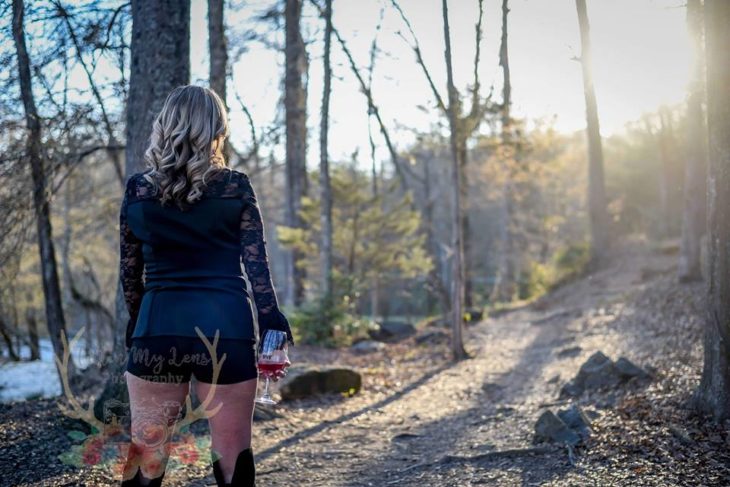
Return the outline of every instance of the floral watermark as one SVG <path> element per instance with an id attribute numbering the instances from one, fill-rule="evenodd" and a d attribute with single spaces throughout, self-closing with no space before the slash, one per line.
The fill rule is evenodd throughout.
<path id="1" fill-rule="evenodd" d="M 192 407 L 191 395 L 187 394 L 183 416 L 183 404 L 177 401 L 156 402 L 154 398 L 149 398 L 134 406 L 134 416 L 129 404 L 114 399 L 105 401 L 103 405 L 103 420 L 98 419 L 94 413 L 94 400 L 86 408 L 81 405 L 69 386 L 68 367 L 71 349 L 83 334 L 83 327 L 74 337 L 69 345 L 66 335 L 62 330 L 63 357 L 55 359 L 61 374 L 62 386 L 68 406 L 59 401 L 58 405 L 65 416 L 85 422 L 90 428 L 90 434 L 77 430 L 68 431 L 68 435 L 76 444 L 57 457 L 65 464 L 101 470 L 107 474 L 125 480 L 132 478 L 139 468 L 144 467 L 144 476 L 149 477 L 158 477 L 168 469 L 184 465 L 195 465 L 202 466 L 216 459 L 217 455 L 211 448 L 209 436 L 196 437 L 190 430 L 190 425 L 199 419 L 217 414 L 223 403 L 209 410 L 225 356 L 225 352 L 219 359 L 216 351 L 220 334 L 216 331 L 212 344 L 197 326 L 196 332 L 209 352 L 209 356 L 202 354 L 178 355 L 173 351 L 169 357 L 144 353 L 130 356 L 131 360 L 143 360 L 148 367 L 152 366 L 153 375 L 141 378 L 152 382 L 181 383 L 185 377 L 170 374 L 158 375 L 166 358 L 171 366 L 193 361 L 203 365 L 212 364 L 213 373 L 211 386 L 197 408 Z"/>

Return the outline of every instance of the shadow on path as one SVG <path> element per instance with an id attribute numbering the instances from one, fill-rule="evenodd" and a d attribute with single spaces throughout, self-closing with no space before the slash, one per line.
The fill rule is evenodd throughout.
<path id="1" fill-rule="evenodd" d="M 419 387 L 433 377 L 454 366 L 455 364 L 447 362 L 439 366 L 433 370 L 425 374 L 418 379 L 402 389 L 383 399 L 360 409 L 340 416 L 340 417 L 330 420 L 326 420 L 315 426 L 305 429 L 257 454 L 257 461 L 263 461 L 271 455 L 278 452 L 283 448 L 297 443 L 305 439 L 329 428 L 334 425 L 349 421 L 365 413 L 382 408 L 395 401 L 404 395 Z"/>
<path id="2" fill-rule="evenodd" d="M 518 411 L 506 406 L 515 405 L 533 395 L 550 401 L 549 391 L 534 392 L 545 388 L 545 384 L 536 382 L 541 377 L 539 373 L 543 367 L 554 359 L 554 351 L 569 340 L 568 320 L 557 320 L 549 325 L 523 325 L 528 327 L 539 326 L 534 339 L 520 351 L 519 359 L 508 371 L 496 376 L 487 371 L 480 382 L 474 377 L 474 393 L 467 400 L 475 405 L 452 415 L 445 412 L 442 418 L 416 426 L 410 430 L 412 434 L 406 444 L 396 441 L 391 442 L 391 447 L 376 457 L 367 459 L 367 463 L 351 470 L 351 474 L 341 480 L 339 485 L 439 485 L 438 478 L 450 469 L 475 468 L 481 477 L 488 477 L 490 469 L 508 469 L 513 476 L 519 471 L 522 485 L 531 485 L 563 476 L 572 469 L 567 454 L 562 450 L 536 455 L 519 455 L 504 457 L 489 457 L 476 460 L 467 459 L 456 462 L 440 463 L 441 458 L 455 453 L 464 437 L 483 443 L 472 453 L 477 454 L 495 450 L 487 441 L 504 444 L 506 448 L 530 447 L 531 427 L 537 418 L 539 406 Z M 481 347 L 480 356 L 484 357 L 497 347 L 504 346 L 500 339 Z M 509 318 L 503 318 L 505 331 L 510 326 Z M 485 334 L 481 340 L 491 340 Z M 415 382 L 409 389 L 417 387 Z"/>

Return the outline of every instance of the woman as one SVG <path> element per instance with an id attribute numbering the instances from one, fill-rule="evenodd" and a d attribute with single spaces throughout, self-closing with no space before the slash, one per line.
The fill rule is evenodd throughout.
<path id="1" fill-rule="evenodd" d="M 253 188 L 245 173 L 228 168 L 221 152 L 229 131 L 225 106 L 215 92 L 199 86 L 180 86 L 170 93 L 153 125 L 149 146 L 144 155 L 147 169 L 129 178 L 120 212 L 120 268 L 125 300 L 130 316 L 126 338 L 128 354 L 125 374 L 130 398 L 132 441 L 125 468 L 123 486 L 161 485 L 170 451 L 170 432 L 190 390 L 190 376 L 195 375 L 195 392 L 201 400 L 213 393 L 208 410 L 221 406 L 217 413 L 209 416 L 214 477 L 218 485 L 254 486 L 255 470 L 250 440 L 257 379 L 254 320 L 241 262 L 250 283 L 257 311 L 259 337 L 268 329 L 283 330 L 293 345 L 289 323 L 279 308 L 270 276 L 262 220 Z M 210 353 L 202 337 L 212 342 L 217 333 L 220 337 L 214 352 Z M 212 370 L 215 358 L 222 363 L 217 371 Z"/>

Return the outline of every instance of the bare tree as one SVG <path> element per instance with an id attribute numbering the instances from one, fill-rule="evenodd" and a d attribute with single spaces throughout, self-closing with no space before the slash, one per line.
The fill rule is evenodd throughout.
<path id="1" fill-rule="evenodd" d="M 702 14 L 702 5 L 700 0 L 687 0 L 687 25 L 693 44 L 695 56 L 695 62 L 687 105 L 687 126 L 688 152 L 685 161 L 684 199 L 681 245 L 678 270 L 679 278 L 682 282 L 702 279 L 701 258 L 701 240 L 706 230 L 706 206 L 707 196 L 706 192 L 707 166 L 706 130 L 702 104 L 704 96 L 703 76 L 704 72 L 704 50 L 702 44 L 703 31 Z"/>
<path id="2" fill-rule="evenodd" d="M 490 99 L 492 94 L 483 100 L 481 96 L 481 85 L 479 75 L 479 67 L 481 59 L 481 47 L 483 16 L 483 0 L 477 0 L 479 13 L 475 28 L 475 55 L 473 65 L 473 81 L 470 88 L 471 104 L 469 111 L 463 113 L 462 95 L 457 90 L 456 94 L 458 103 L 454 108 L 456 112 L 456 123 L 459 128 L 457 135 L 457 149 L 459 156 L 461 174 L 460 179 L 461 200 L 465 210 L 461 213 L 463 238 L 464 256 L 468 259 L 471 255 L 471 226 L 469 221 L 468 202 L 468 187 L 465 175 L 468 161 L 467 141 L 474 135 L 488 113 L 493 111 L 494 107 Z M 417 63 L 420 67 L 434 96 L 438 109 L 448 118 L 448 108 L 445 103 L 435 84 L 423 57 L 419 41 L 409 21 L 397 0 L 390 0 L 393 6 L 399 14 L 407 28 L 411 38 L 409 43 L 415 54 Z M 472 304 L 473 285 L 471 272 L 465 272 L 465 303 Z"/>
<path id="3" fill-rule="evenodd" d="M 332 193 L 330 179 L 328 145 L 329 115 L 329 108 L 331 89 L 331 80 L 332 76 L 330 59 L 332 30 L 332 0 L 326 0 L 324 14 L 325 18 L 324 55 L 323 63 L 324 67 L 324 81 L 321 112 L 320 139 L 320 192 L 322 240 L 320 249 L 322 270 L 322 291 L 325 298 L 330 300 L 332 289 L 333 247 L 332 204 Z"/>
<path id="4" fill-rule="evenodd" d="M 708 119 L 708 230 L 709 234 L 708 263 L 707 308 L 704 342 L 704 365 L 700 384 L 695 396 L 696 406 L 702 411 L 710 414 L 717 420 L 730 419 L 730 301 L 728 297 L 730 290 L 730 212 L 730 130 L 730 52 L 727 48 L 730 42 L 730 3 L 725 0 L 705 0 L 704 15 L 706 34 Z"/>
<path id="5" fill-rule="evenodd" d="M 365 96 L 368 104 L 368 114 L 374 117 L 378 124 L 389 154 L 403 191 L 406 192 L 410 189 L 409 183 L 409 179 L 419 181 L 420 177 L 411 170 L 408 165 L 403 163 L 399 157 L 397 151 L 382 117 L 380 111 L 379 107 L 376 103 L 372 90 L 372 83 L 367 83 L 359 69 L 355 60 L 345 41 L 333 24 L 332 31 L 347 59 L 352 72 L 357 80 L 362 92 Z M 319 10 L 320 15 L 324 15 L 324 10 L 319 5 L 316 0 L 310 0 L 313 5 Z M 373 53 L 371 49 L 371 60 Z"/>
<path id="6" fill-rule="evenodd" d="M 306 105 L 307 95 L 305 80 L 308 70 L 308 61 L 301 30 L 302 0 L 286 0 L 285 17 L 286 44 L 285 49 L 285 91 L 284 102 L 286 114 L 286 170 L 287 192 L 287 222 L 290 227 L 300 228 L 302 224 L 299 214 L 301 209 L 301 200 L 307 193 L 306 153 L 307 149 Z M 292 251 L 289 262 L 288 271 L 290 277 L 289 300 L 295 304 L 300 304 L 304 295 L 304 271 L 294 264 L 300 259 L 299 252 Z"/>
<path id="7" fill-rule="evenodd" d="M 609 243 L 608 218 L 604 181 L 604 168 L 602 144 L 596 98 L 593 82 L 590 34 L 590 30 L 585 0 L 576 0 L 582 49 L 580 60 L 582 68 L 586 108 L 589 161 L 589 168 L 588 201 L 591 231 L 591 253 L 593 264 L 601 260 L 604 256 Z"/>
<path id="8" fill-rule="evenodd" d="M 467 356 L 463 343 L 463 310 L 464 298 L 463 227 L 461 196 L 461 167 L 460 152 L 458 148 L 459 133 L 460 128 L 457 117 L 458 94 L 454 85 L 449 22 L 447 0 L 442 0 L 442 8 L 445 45 L 445 57 L 447 73 L 448 93 L 448 105 L 447 110 L 450 129 L 450 143 L 452 162 L 451 166 L 452 192 L 452 233 L 453 255 L 452 306 L 452 355 L 454 360 L 461 360 Z"/>
<path id="9" fill-rule="evenodd" d="M 504 169 L 504 178 L 501 212 L 501 254 L 500 270 L 495 288 L 495 298 L 500 301 L 512 301 L 517 293 L 517 286 L 514 225 L 514 190 L 513 186 L 515 158 L 514 147 L 511 134 L 512 129 L 511 106 L 511 80 L 508 49 L 508 0 L 502 0 L 502 32 L 499 58 L 499 62 L 503 72 L 503 99 L 501 112 L 503 161 Z"/>
<path id="10" fill-rule="evenodd" d="M 62 333 L 66 335 L 66 327 L 56 260 L 50 214 L 50 205 L 47 192 L 47 182 L 42 153 L 42 128 L 32 89 L 31 64 L 25 41 L 24 22 L 25 6 L 23 0 L 13 0 L 12 7 L 13 18 L 12 29 L 16 50 L 20 88 L 28 132 L 26 144 L 26 153 L 30 164 L 33 183 L 33 197 L 37 227 L 37 233 L 41 271 L 45 302 L 46 322 L 56 357 L 63 357 Z M 68 360 L 68 375 L 75 380 L 77 374 L 73 360 Z M 57 368 L 60 380 L 63 380 L 61 370 Z"/>
<path id="11" fill-rule="evenodd" d="M 67 28 L 69 36 L 74 46 L 76 52 L 76 56 L 83 69 L 85 74 L 94 98 L 101 112 L 102 120 L 104 129 L 107 135 L 107 152 L 110 157 L 111 161 L 120 184 L 123 188 L 124 178 L 120 154 L 113 126 L 104 102 L 104 99 L 94 79 L 92 67 L 84 60 L 82 45 L 76 34 L 76 30 L 71 21 L 71 16 L 65 7 L 58 1 L 52 2 Z"/>

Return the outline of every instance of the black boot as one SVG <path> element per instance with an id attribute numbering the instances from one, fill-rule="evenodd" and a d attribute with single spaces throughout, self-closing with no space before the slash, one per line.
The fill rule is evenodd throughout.
<path id="1" fill-rule="evenodd" d="M 252 449 L 248 448 L 240 452 L 237 458 L 231 483 L 225 483 L 223 473 L 218 459 L 213 462 L 213 470 L 215 479 L 217 483 L 218 487 L 255 487 L 255 467 Z"/>
<path id="2" fill-rule="evenodd" d="M 142 470 L 139 466 L 136 473 L 131 479 L 122 481 L 121 487 L 141 487 L 146 485 L 142 483 L 142 479 L 148 479 L 142 474 Z M 165 472 L 163 472 L 161 476 L 153 479 L 150 483 L 146 484 L 147 487 L 161 487 Z"/>

